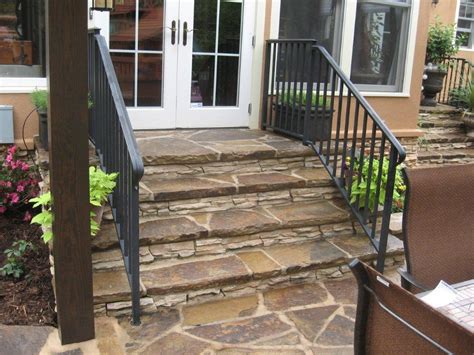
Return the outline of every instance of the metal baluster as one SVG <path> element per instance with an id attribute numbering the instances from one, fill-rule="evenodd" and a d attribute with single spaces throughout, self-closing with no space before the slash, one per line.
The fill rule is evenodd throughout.
<path id="1" fill-rule="evenodd" d="M 358 186 L 361 184 L 362 174 L 363 169 L 364 165 L 365 147 L 366 141 L 366 134 L 367 128 L 368 112 L 364 109 L 363 123 L 361 141 L 360 155 L 359 162 L 359 168 L 360 166 L 358 177 Z M 355 204 L 357 211 L 359 208 L 360 201 L 360 197 L 358 194 L 356 201 L 356 206 Z M 368 180 L 367 183 L 370 187 L 370 180 Z"/>
<path id="2" fill-rule="evenodd" d="M 363 217 L 365 223 L 368 215 L 369 199 L 371 192 L 372 180 L 373 170 L 374 154 L 376 141 L 376 137 L 377 127 L 375 123 L 376 122 L 372 122 L 372 129 L 370 149 L 369 156 L 369 166 L 368 170 L 367 181 L 370 182 L 367 187 L 365 199 L 364 204 Z"/>
<path id="3" fill-rule="evenodd" d="M 382 134 L 380 146 L 379 157 L 379 163 L 376 184 L 376 190 L 374 200 L 374 204 L 372 214 L 372 225 L 371 238 L 374 239 L 376 231 L 377 224 L 378 208 L 378 203 L 380 195 L 382 180 L 383 166 L 385 154 L 385 142 L 386 138 L 384 134 Z"/>
<path id="4" fill-rule="evenodd" d="M 334 152 L 333 173 L 334 177 L 336 177 L 337 173 L 337 165 L 339 150 L 339 143 L 341 123 L 342 110 L 343 100 L 344 99 L 343 94 L 344 88 L 344 84 L 343 80 L 340 80 L 339 90 L 338 97 L 338 111 L 337 115 L 336 134 Z M 343 176 L 343 172 L 342 170 L 345 162 L 343 161 L 342 160 L 341 167 L 341 177 Z"/>
<path id="5" fill-rule="evenodd" d="M 350 157 L 350 167 L 349 172 L 350 170 L 349 181 L 349 185 L 347 189 L 348 193 L 348 196 L 351 197 L 353 178 L 354 169 L 356 161 L 355 157 L 357 148 L 357 134 L 360 105 L 359 101 L 356 101 L 355 106 L 353 133 L 352 143 Z M 360 175 L 363 168 L 359 165 L 357 173 Z"/>
<path id="6" fill-rule="evenodd" d="M 291 116 L 290 125 L 290 131 L 295 133 L 298 134 L 297 128 L 295 131 L 295 127 L 297 124 L 295 125 L 295 117 L 296 109 L 297 87 L 297 78 L 299 69 L 299 65 L 300 59 L 299 61 L 300 43 L 296 43 L 292 46 L 296 47 L 296 53 L 295 58 L 296 63 L 294 71 L 293 80 L 293 95 Z M 299 116 L 296 115 L 296 120 L 298 121 L 299 120 Z"/>

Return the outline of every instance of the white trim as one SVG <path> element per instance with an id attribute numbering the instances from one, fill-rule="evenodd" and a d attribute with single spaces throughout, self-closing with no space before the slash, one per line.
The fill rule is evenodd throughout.
<path id="1" fill-rule="evenodd" d="M 47 78 L 0 78 L 0 93 L 4 94 L 13 93 L 30 93 L 37 89 L 47 89 Z"/>
<path id="2" fill-rule="evenodd" d="M 407 48 L 405 58 L 404 73 L 404 77 L 401 91 L 394 92 L 388 91 L 364 91 L 365 96 L 382 97 L 409 97 L 415 57 L 416 41 L 419 12 L 420 10 L 420 0 L 412 0 L 409 16 L 409 23 L 407 41 Z M 351 73 L 352 56 L 357 6 L 357 0 L 342 0 L 342 17 L 343 15 L 340 55 L 340 65 L 344 73 L 349 77 Z M 280 10 L 281 0 L 273 0 L 271 12 L 270 38 L 278 38 Z"/>

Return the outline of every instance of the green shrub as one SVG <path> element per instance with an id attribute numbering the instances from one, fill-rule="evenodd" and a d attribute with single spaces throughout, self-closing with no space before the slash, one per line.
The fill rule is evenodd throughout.
<path id="1" fill-rule="evenodd" d="M 94 206 L 100 206 L 105 203 L 109 194 L 112 193 L 116 185 L 116 180 L 119 173 L 113 173 L 107 174 L 99 168 L 91 167 L 89 169 L 89 198 L 91 207 Z M 41 225 L 45 230 L 42 236 L 43 241 L 46 243 L 53 239 L 53 234 L 51 230 L 54 217 L 52 211 L 52 197 L 51 192 L 47 192 L 29 201 L 34 204 L 33 207 L 42 207 L 42 211 L 31 220 L 32 223 Z M 94 236 L 98 233 L 100 227 L 94 219 L 95 213 L 91 211 L 90 214 L 90 219 L 91 235 Z"/>
<path id="2" fill-rule="evenodd" d="M 367 188 L 370 184 L 369 192 L 368 205 L 369 210 L 373 213 L 378 205 L 383 205 L 386 197 L 386 188 L 388 176 L 389 164 L 389 160 L 384 158 L 382 169 L 380 190 L 379 192 L 378 201 L 376 201 L 377 180 L 380 163 L 380 160 L 374 158 L 372 165 L 372 173 L 370 182 L 368 181 L 368 177 L 370 161 L 365 159 L 361 170 L 357 159 L 354 163 L 354 170 L 355 174 L 352 181 L 350 201 L 353 205 L 359 197 L 359 208 L 364 208 L 367 194 Z M 400 211 L 403 209 L 404 199 L 406 188 L 400 166 L 397 166 L 395 177 L 395 181 L 393 197 L 392 212 Z M 347 165 L 350 166 L 350 158 L 347 158 Z M 359 174 L 360 176 L 360 183 L 359 180 Z"/>
<path id="3" fill-rule="evenodd" d="M 15 278 L 19 278 L 25 273 L 24 266 L 22 260 L 24 256 L 28 249 L 34 251 L 35 249 L 34 245 L 30 242 L 24 240 L 20 240 L 13 243 L 10 249 L 6 249 L 3 253 L 7 256 L 6 262 L 2 268 L 0 268 L 0 274 L 3 276 L 11 276 Z"/>
<path id="4" fill-rule="evenodd" d="M 302 90 L 301 96 L 298 91 L 295 96 L 292 90 L 289 93 L 285 91 L 284 95 L 280 95 L 278 100 L 280 104 L 285 104 L 293 105 L 293 101 L 297 105 L 299 105 L 301 100 L 301 106 L 306 106 L 307 100 L 307 92 Z M 318 107 L 323 107 L 324 103 L 324 97 L 320 94 L 318 98 L 316 91 L 313 91 L 311 97 L 311 106 L 314 107 L 316 106 L 316 103 L 318 103 Z M 331 104 L 331 97 L 327 95 L 326 99 L 326 103 L 325 108 L 330 110 Z"/>
<path id="5" fill-rule="evenodd" d="M 427 45 L 426 56 L 426 63 L 431 63 L 437 65 L 442 66 L 442 62 L 445 58 L 453 56 L 457 53 L 464 38 L 463 36 L 456 37 L 456 29 L 455 24 L 442 24 L 438 16 L 435 23 L 430 25 L 429 28 Z"/>
<path id="6" fill-rule="evenodd" d="M 37 108 L 36 109 L 39 111 L 45 112 L 48 108 L 48 91 L 46 90 L 35 90 L 30 94 L 33 105 Z"/>

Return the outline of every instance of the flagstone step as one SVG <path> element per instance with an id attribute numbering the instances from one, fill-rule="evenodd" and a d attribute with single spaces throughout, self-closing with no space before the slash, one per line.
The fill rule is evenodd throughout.
<path id="1" fill-rule="evenodd" d="M 226 162 L 246 160 L 259 160 L 308 156 L 314 155 L 310 148 L 303 146 L 300 142 L 285 138 L 265 131 L 244 129 L 214 129 L 208 130 L 160 131 L 139 131 L 134 133 L 145 165 L 194 164 L 199 164 L 217 162 Z"/>
<path id="2" fill-rule="evenodd" d="M 142 219 L 140 225 L 140 245 L 164 244 L 174 242 L 194 241 L 196 247 L 206 245 L 205 239 L 215 239 L 243 236 L 250 236 L 249 239 L 261 240 L 265 237 L 274 239 L 278 239 L 278 233 L 271 233 L 267 236 L 268 232 L 274 232 L 280 230 L 287 232 L 292 230 L 297 237 L 298 231 L 301 237 L 314 233 L 321 233 L 320 225 L 338 224 L 350 221 L 350 214 L 343 206 L 340 200 L 323 201 L 298 202 L 285 205 L 267 206 L 260 206 L 249 209 L 234 209 L 205 213 L 198 213 L 186 215 L 151 219 L 152 220 Z M 104 224 L 102 229 L 92 241 L 93 249 L 108 249 L 114 247 L 118 244 L 114 226 L 110 224 Z"/>
<path id="3" fill-rule="evenodd" d="M 199 176 L 182 177 L 172 178 L 161 178 L 158 176 L 145 176 L 142 181 L 140 187 L 140 201 L 146 202 L 151 201 L 160 202 L 221 196 L 253 193 L 295 188 L 327 186 L 333 186 L 332 181 L 324 168 L 302 168 L 281 172 L 239 173 L 234 174 L 230 173 L 226 174 L 210 174 Z"/>
<path id="4" fill-rule="evenodd" d="M 425 163 L 448 162 L 454 160 L 461 160 L 466 163 L 470 161 L 474 160 L 474 146 L 473 148 L 459 149 L 440 150 L 420 151 L 418 153 L 418 162 L 422 164 Z"/>
<path id="5" fill-rule="evenodd" d="M 181 303 L 199 302 L 199 298 L 216 296 L 222 294 L 226 295 L 252 293 L 267 288 L 272 285 L 313 280 L 324 277 L 338 277 L 348 270 L 346 264 L 355 257 L 368 261 L 376 259 L 376 252 L 366 237 L 361 235 L 343 235 L 289 245 L 276 245 L 265 247 L 256 247 L 215 257 L 195 257 L 171 262 L 162 260 L 141 267 L 142 296 L 149 298 L 145 303 L 153 302 L 155 306 L 174 305 Z M 128 301 L 130 297 L 128 281 L 123 269 L 119 270 L 103 271 L 94 271 L 94 302 L 98 304 L 97 309 L 105 310 L 105 303 L 110 311 L 118 308 L 116 302 Z M 390 235 L 388 246 L 388 263 L 401 262 L 403 251 L 402 241 Z"/>

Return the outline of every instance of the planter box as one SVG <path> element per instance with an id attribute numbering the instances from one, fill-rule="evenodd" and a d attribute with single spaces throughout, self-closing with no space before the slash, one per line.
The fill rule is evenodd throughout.
<path id="1" fill-rule="evenodd" d="M 318 110 L 311 110 L 309 122 L 309 136 L 312 141 L 326 141 L 330 139 L 332 131 L 332 118 L 334 111 L 330 109 L 318 108 Z M 286 118 L 286 128 L 282 125 L 275 127 L 290 131 L 292 126 L 293 127 L 292 131 L 299 134 L 303 135 L 304 125 L 304 120 L 306 109 L 307 108 L 301 107 L 300 111 L 297 105 L 293 111 L 292 105 L 288 107 L 278 103 L 275 108 L 276 115 L 276 119 L 281 116 L 281 122 L 285 122 Z"/>

